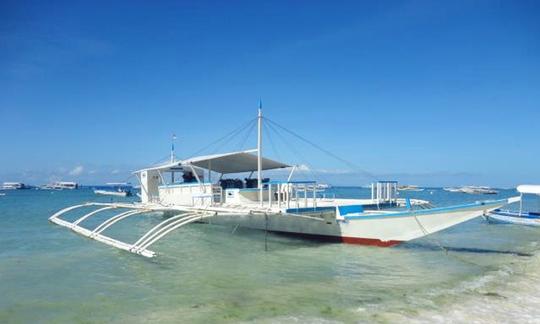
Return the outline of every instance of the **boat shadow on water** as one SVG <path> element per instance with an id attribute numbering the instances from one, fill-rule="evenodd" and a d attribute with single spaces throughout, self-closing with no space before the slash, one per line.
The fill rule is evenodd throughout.
<path id="1" fill-rule="evenodd" d="M 481 248 L 463 247 L 441 246 L 432 244 L 418 243 L 405 243 L 395 248 L 400 249 L 410 249 L 432 251 L 457 252 L 465 253 L 484 254 L 497 254 L 512 255 L 522 257 L 532 257 L 535 255 L 532 253 L 519 251 L 507 250 L 502 250 Z"/>

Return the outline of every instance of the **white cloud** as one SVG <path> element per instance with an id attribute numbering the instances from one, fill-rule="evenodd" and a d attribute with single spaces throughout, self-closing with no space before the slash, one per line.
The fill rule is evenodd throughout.
<path id="1" fill-rule="evenodd" d="M 111 174 L 118 174 L 120 171 L 117 169 L 115 169 L 111 171 Z"/>
<path id="2" fill-rule="evenodd" d="M 69 175 L 73 176 L 77 176 L 82 174 L 84 170 L 84 167 L 82 166 L 77 166 L 69 172 Z"/>

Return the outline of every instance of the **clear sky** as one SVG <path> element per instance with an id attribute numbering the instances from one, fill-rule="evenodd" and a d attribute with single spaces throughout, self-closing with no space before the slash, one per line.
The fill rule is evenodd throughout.
<path id="1" fill-rule="evenodd" d="M 540 182 L 540 2 L 536 1 L 237 1 L 7 1 L 0 1 L 0 181 L 24 181 L 39 185 L 55 179 L 74 180 L 87 184 L 124 180 L 133 169 L 157 162 L 168 154 L 171 134 L 177 134 L 177 155 L 183 158 L 256 116 L 259 97 L 263 100 L 266 117 L 308 138 L 378 178 L 392 178 L 421 185 L 477 185 L 510 186 L 526 182 Z M 363 185 L 368 182 L 341 162 L 296 144 L 310 168 L 322 172 L 331 183 Z M 296 157 L 274 133 L 274 150 L 265 136 L 266 154 L 295 162 Z M 254 147 L 254 138 L 250 138 L 244 146 Z"/>

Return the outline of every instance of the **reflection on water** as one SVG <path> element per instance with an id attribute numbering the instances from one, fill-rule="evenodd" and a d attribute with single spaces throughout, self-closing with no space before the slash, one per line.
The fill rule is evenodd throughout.
<path id="1" fill-rule="evenodd" d="M 256 231 L 201 224 L 194 224 L 175 232 L 154 246 L 161 256 L 150 260 L 117 250 L 84 238 L 47 222 L 47 218 L 55 211 L 70 204 L 92 200 L 110 201 L 108 197 L 96 198 L 90 190 L 67 191 L 12 191 L 0 198 L 0 283 L 3 293 L 0 297 L 0 322 L 62 322 L 85 321 L 146 322 L 152 320 L 171 322 L 253 321 L 276 322 L 307 321 L 311 322 L 400 321 L 442 322 L 456 320 L 465 322 L 532 321 L 540 317 L 540 301 L 537 292 L 540 287 L 540 260 L 537 255 L 540 230 L 536 228 L 488 224 L 480 218 L 438 234 L 393 248 L 381 248 L 316 242 L 271 234 L 267 236 L 269 249 L 265 253 L 265 232 Z M 439 206 L 512 196 L 516 191 L 502 191 L 498 196 L 474 196 L 434 189 L 421 192 L 406 192 L 401 195 L 432 201 Z M 110 235 L 133 240 L 160 220 L 157 214 L 129 219 L 110 228 Z M 358 188 L 336 188 L 335 195 L 343 197 L 367 197 L 370 190 Z"/>

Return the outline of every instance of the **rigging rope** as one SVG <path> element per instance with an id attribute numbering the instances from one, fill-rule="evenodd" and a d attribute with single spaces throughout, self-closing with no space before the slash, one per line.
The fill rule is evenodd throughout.
<path id="1" fill-rule="evenodd" d="M 378 179 L 375 175 L 362 169 L 353 163 L 342 158 L 311 141 L 277 123 L 267 118 L 263 118 L 273 125 L 281 129 L 295 137 L 301 140 L 317 149 L 339 161 L 345 164 L 354 170 L 359 172 L 364 175 L 372 179 Z"/>
<path id="2" fill-rule="evenodd" d="M 202 152 L 219 143 L 225 141 L 223 140 L 229 139 L 229 142 L 233 139 L 240 133 L 248 127 L 252 122 L 256 121 L 256 118 L 252 118 L 254 119 L 251 119 L 247 122 L 243 124 L 239 127 L 228 133 L 222 137 L 217 140 L 212 142 L 206 146 L 195 152 L 190 156 L 197 156 L 197 155 Z M 214 152 L 220 147 L 218 146 Z"/>
<path id="3" fill-rule="evenodd" d="M 248 139 L 250 138 L 251 134 L 257 123 L 255 122 L 253 122 L 247 131 L 246 137 L 245 135 L 241 140 L 240 149 L 239 149 L 240 151 L 244 150 L 244 147 Z"/>
<path id="4" fill-rule="evenodd" d="M 321 176 L 314 173 L 313 168 L 301 153 L 296 149 L 292 143 L 288 142 L 280 132 L 270 124 L 268 124 L 269 128 L 282 140 L 285 145 L 285 147 L 289 148 L 293 154 L 297 156 L 301 163 L 307 167 L 307 170 L 300 169 L 297 171 L 301 173 L 306 171 L 306 172 L 310 174 L 311 177 L 317 180 L 320 182 L 331 183 L 328 180 Z"/>
<path id="5" fill-rule="evenodd" d="M 264 124 L 263 125 L 264 128 L 267 132 L 268 136 L 267 136 L 271 145 L 272 149 L 274 152 L 274 153 L 280 162 L 282 160 L 281 156 L 276 148 L 276 147 L 272 138 L 270 135 L 270 129 L 268 125 Z"/>

